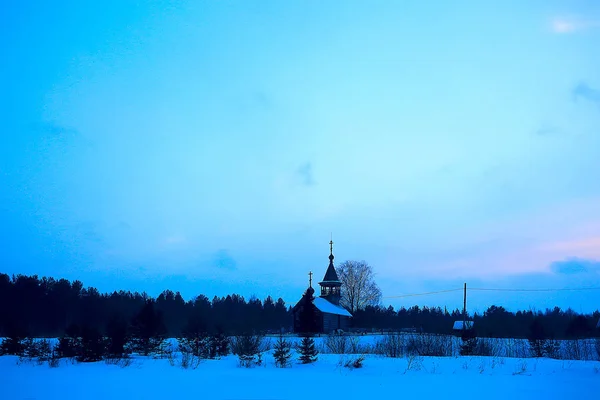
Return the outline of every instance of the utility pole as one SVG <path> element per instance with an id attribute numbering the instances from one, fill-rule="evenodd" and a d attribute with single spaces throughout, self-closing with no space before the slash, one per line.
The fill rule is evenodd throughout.
<path id="1" fill-rule="evenodd" d="M 465 281 L 464 286 L 464 296 L 463 315 L 463 330 L 466 330 L 466 321 L 467 313 L 466 309 L 467 303 L 467 285 Z"/>

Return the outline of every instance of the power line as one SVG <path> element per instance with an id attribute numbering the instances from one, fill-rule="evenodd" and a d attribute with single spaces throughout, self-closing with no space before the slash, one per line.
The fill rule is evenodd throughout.
<path id="1" fill-rule="evenodd" d="M 516 289 L 494 288 L 470 288 L 467 290 L 478 291 L 488 291 L 511 292 L 546 292 L 569 291 L 575 291 L 596 290 L 600 290 L 600 287 L 589 287 L 585 288 L 568 288 L 556 289 L 558 288 L 552 289 Z"/>
<path id="2" fill-rule="evenodd" d="M 572 291 L 600 290 L 600 287 L 585 287 L 583 288 L 557 288 L 535 289 L 519 289 L 497 288 L 467 288 L 467 291 L 486 291 L 509 292 L 549 292 Z M 387 296 L 383 297 L 384 299 L 412 297 L 430 295 L 444 293 L 454 292 L 464 290 L 461 288 L 456 289 L 452 289 L 429 292 L 408 294 L 395 296 Z"/>
<path id="3" fill-rule="evenodd" d="M 458 288 L 460 289 L 453 289 L 437 291 L 432 292 L 420 293 L 410 294 L 395 296 L 387 296 L 382 298 L 400 298 L 409 297 L 420 296 L 436 294 L 441 293 L 445 293 L 459 291 L 463 289 Z"/>

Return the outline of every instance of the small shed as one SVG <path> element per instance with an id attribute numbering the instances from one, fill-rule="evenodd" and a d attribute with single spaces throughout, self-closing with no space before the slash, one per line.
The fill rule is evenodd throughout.
<path id="1" fill-rule="evenodd" d="M 453 327 L 453 331 L 457 331 L 470 330 L 474 329 L 474 322 L 472 321 L 465 321 L 459 320 L 461 321 L 455 321 Z"/>

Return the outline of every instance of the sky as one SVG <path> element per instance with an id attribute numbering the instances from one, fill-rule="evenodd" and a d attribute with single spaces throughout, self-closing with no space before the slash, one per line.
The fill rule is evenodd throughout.
<path id="1" fill-rule="evenodd" d="M 600 4 L 596 1 L 276 1 L 118 1 L 3 2 L 0 7 L 0 271 L 80 280 L 103 291 L 136 290 L 155 295 L 168 288 L 190 298 L 198 294 L 282 297 L 289 305 L 297 301 L 308 282 L 308 273 L 325 274 L 331 234 L 337 262 L 362 259 L 372 265 L 386 304 L 462 307 L 461 292 L 404 298 L 405 294 L 463 288 L 545 289 L 600 288 Z M 492 303 L 511 309 L 543 309 L 558 306 L 586 313 L 600 308 L 600 289 L 553 292 L 469 291 L 469 310 L 482 311 Z"/>

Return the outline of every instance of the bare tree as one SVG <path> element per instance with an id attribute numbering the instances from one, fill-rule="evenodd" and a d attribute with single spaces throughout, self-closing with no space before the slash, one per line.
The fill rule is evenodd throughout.
<path id="1" fill-rule="evenodd" d="M 375 282 L 373 268 L 366 261 L 357 261 L 349 260 L 340 264 L 337 268 L 338 277 L 342 283 L 340 303 L 352 313 L 369 305 L 378 305 L 381 299 L 381 291 Z"/>

